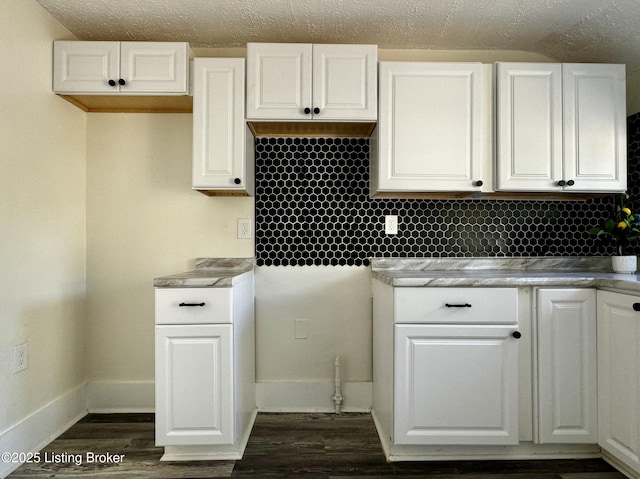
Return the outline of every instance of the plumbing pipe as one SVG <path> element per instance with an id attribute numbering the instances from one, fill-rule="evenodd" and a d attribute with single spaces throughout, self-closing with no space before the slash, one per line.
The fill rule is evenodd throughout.
<path id="1" fill-rule="evenodd" d="M 340 374 L 340 357 L 336 355 L 335 362 L 335 377 L 334 382 L 335 388 L 335 392 L 332 398 L 335 405 L 335 414 L 341 414 L 341 405 L 344 399 L 341 393 Z"/>

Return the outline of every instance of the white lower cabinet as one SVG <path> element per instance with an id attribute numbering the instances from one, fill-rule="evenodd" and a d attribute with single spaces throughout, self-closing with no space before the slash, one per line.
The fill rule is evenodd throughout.
<path id="1" fill-rule="evenodd" d="M 398 287 L 373 279 L 373 400 L 372 413 L 387 459 L 391 461 L 450 459 L 568 458 L 597 457 L 601 447 L 611 455 L 625 453 L 639 463 L 640 442 L 640 312 L 633 311 L 633 300 L 640 311 L 640 299 L 614 294 L 611 304 L 601 301 L 595 288 L 531 287 Z M 597 314 L 615 316 L 621 324 L 597 318 Z"/>
<path id="2" fill-rule="evenodd" d="M 602 449 L 606 458 L 625 469 L 632 472 L 634 477 L 640 476 L 640 296 L 602 291 L 598 291 L 598 374 L 599 378 L 598 393 L 598 419 L 599 425 L 598 442 Z"/>
<path id="3" fill-rule="evenodd" d="M 419 325 L 397 324 L 395 328 L 395 379 L 394 444 L 452 444 L 509 445 L 518 443 L 518 342 L 512 335 L 516 326 L 472 325 Z"/>
<path id="4" fill-rule="evenodd" d="M 597 370 L 596 339 L 596 291 L 592 289 L 571 289 L 538 289 L 537 294 L 537 309 L 538 421 L 538 443 L 582 443 L 595 444 L 597 440 Z"/>
<path id="5" fill-rule="evenodd" d="M 156 325 L 155 329 L 156 383 L 156 445 L 165 447 L 164 460 L 225 459 L 241 459 L 257 412 L 255 401 L 255 347 L 253 274 L 248 274 L 229 287 L 209 288 L 156 288 Z"/>
<path id="6" fill-rule="evenodd" d="M 155 382 L 159 392 L 156 398 L 156 405 L 158 412 L 156 416 L 156 445 L 232 444 L 234 440 L 233 403 L 233 384 L 231 372 L 233 363 L 232 352 L 232 324 L 217 325 L 207 324 L 205 325 L 172 325 L 158 326 L 156 330 L 156 358 L 160 370 Z"/>
<path id="7" fill-rule="evenodd" d="M 387 455 L 393 455 L 392 449 L 399 451 L 404 446 L 499 446 L 519 444 L 519 358 L 518 293 L 516 288 L 454 288 L 394 287 L 375 280 L 373 288 L 374 312 L 373 336 L 374 344 L 373 416 Z M 491 305 L 497 306 L 495 317 L 491 313 Z"/>

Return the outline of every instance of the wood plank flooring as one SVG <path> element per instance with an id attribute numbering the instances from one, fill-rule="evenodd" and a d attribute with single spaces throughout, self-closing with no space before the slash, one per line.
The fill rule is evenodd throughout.
<path id="1" fill-rule="evenodd" d="M 88 415 L 43 449 L 40 462 L 24 465 L 10 475 L 9 479 L 60 478 L 123 478 L 134 479 L 151 478 L 158 479 L 231 477 L 236 478 L 280 478 L 299 477 L 325 479 L 372 479 L 386 477 L 402 478 L 475 479 L 624 479 L 623 475 L 601 460 L 523 461 L 464 461 L 387 463 L 384 459 L 371 416 L 367 414 L 272 414 L 260 413 L 257 418 L 243 460 L 234 461 L 159 462 L 163 450 L 154 446 L 154 419 L 152 414 L 126 414 Z M 122 463 L 87 463 L 87 454 L 124 454 Z M 59 458 L 60 462 L 45 462 L 42 457 Z M 79 465 L 74 461 L 79 455 L 81 460 Z"/>

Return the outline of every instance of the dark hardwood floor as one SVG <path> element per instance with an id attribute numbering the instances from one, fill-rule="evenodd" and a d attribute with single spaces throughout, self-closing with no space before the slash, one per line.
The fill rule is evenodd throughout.
<path id="1" fill-rule="evenodd" d="M 163 450 L 154 446 L 154 419 L 152 414 L 128 414 L 88 415 L 42 450 L 40 462 L 23 465 L 10 475 L 10 479 L 30 478 L 152 478 L 156 479 L 225 477 L 242 478 L 277 478 L 300 477 L 324 479 L 354 478 L 371 479 L 382 477 L 406 478 L 473 479 L 624 479 L 622 475 L 600 459 L 578 460 L 417 462 L 387 463 L 383 456 L 371 416 L 367 414 L 272 414 L 260 413 L 257 419 L 243 459 L 239 461 L 159 462 Z M 122 463 L 87 462 L 88 453 L 122 455 Z"/>

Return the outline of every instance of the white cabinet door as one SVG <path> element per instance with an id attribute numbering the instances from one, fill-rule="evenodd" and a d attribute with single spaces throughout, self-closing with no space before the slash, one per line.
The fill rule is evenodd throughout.
<path id="1" fill-rule="evenodd" d="M 186 95 L 188 91 L 189 45 L 184 42 L 126 42 L 54 41 L 53 91 L 57 93 L 80 94 L 116 94 L 155 95 L 160 93 L 164 95 Z"/>
<path id="2" fill-rule="evenodd" d="M 373 45 L 339 45 L 313 44 L 313 103 L 312 114 L 314 119 L 323 120 L 368 120 L 375 121 L 377 117 L 377 47 Z"/>
<path id="3" fill-rule="evenodd" d="M 122 93 L 141 94 L 155 92 L 183 94 L 188 91 L 188 44 L 181 42 L 122 42 L 120 48 L 121 65 L 120 70 L 120 76 L 126 83 L 119 88 Z"/>
<path id="4" fill-rule="evenodd" d="M 598 291 L 597 297 L 598 305 L 598 432 L 598 442 L 603 451 L 633 470 L 640 474 L 640 313 L 633 308 L 640 308 L 640 297 L 602 291 Z"/>
<path id="5" fill-rule="evenodd" d="M 625 87 L 626 77 L 624 65 L 602 64 L 563 64 L 564 114 L 564 179 L 576 182 L 570 189 L 577 191 L 625 191 L 627 186 L 627 155 Z"/>
<path id="6" fill-rule="evenodd" d="M 252 180 L 248 177 L 246 153 L 252 154 L 246 148 L 246 128 L 244 122 L 244 59 L 220 58 L 196 58 L 193 65 L 194 83 L 193 124 L 193 188 L 198 190 L 247 191 L 252 187 Z"/>
<path id="7" fill-rule="evenodd" d="M 110 94 L 119 92 L 117 82 L 120 77 L 120 42 L 68 41 L 54 41 L 53 91 L 59 93 L 91 93 Z M 110 79 L 115 85 L 109 84 Z"/>
<path id="8" fill-rule="evenodd" d="M 518 443 L 518 340 L 511 336 L 517 326 L 461 325 L 452 326 L 430 325 L 400 325 L 395 326 L 395 375 L 394 444 L 509 445 Z"/>
<path id="9" fill-rule="evenodd" d="M 377 45 L 349 45 L 265 43 L 247 43 L 247 119 L 299 120 L 376 120 L 377 114 Z"/>
<path id="10" fill-rule="evenodd" d="M 312 44 L 247 43 L 247 110 L 246 115 L 248 119 L 312 119 Z"/>
<path id="11" fill-rule="evenodd" d="M 478 63 L 379 62 L 379 90 L 378 152 L 378 162 L 374 167 L 373 191 L 481 191 L 477 182 L 483 180 L 482 171 L 484 147 L 483 122 L 488 120 L 488 114 L 483 107 L 483 66 Z"/>
<path id="12" fill-rule="evenodd" d="M 557 183 L 563 179 L 562 108 L 562 64 L 544 63 L 496 63 L 496 92 L 497 114 L 496 125 L 497 147 L 497 190 L 545 191 L 563 190 Z"/>
<path id="13" fill-rule="evenodd" d="M 232 361 L 232 324 L 225 325 L 202 325 L 156 326 L 156 445 L 209 445 L 234 443 L 234 425 Z"/>
<path id="14" fill-rule="evenodd" d="M 498 63 L 496 67 L 497 139 L 497 189 L 507 191 L 574 192 L 623 192 L 627 186 L 625 75 L 625 65 L 524 63 Z"/>
<path id="15" fill-rule="evenodd" d="M 537 297 L 538 314 L 537 318 L 538 338 L 537 343 L 538 377 L 539 443 L 597 443 L 597 388 L 596 323 L 596 291 L 592 289 L 539 289 Z"/>

